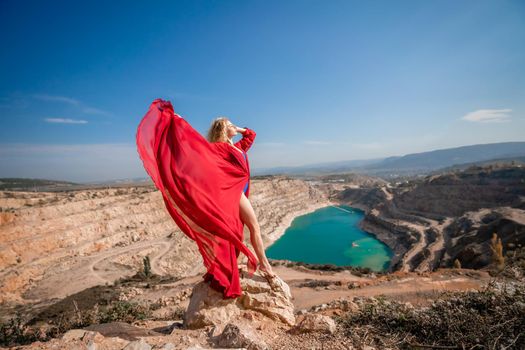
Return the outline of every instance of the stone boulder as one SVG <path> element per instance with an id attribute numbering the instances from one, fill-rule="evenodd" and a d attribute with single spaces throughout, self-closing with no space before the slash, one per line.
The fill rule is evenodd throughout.
<path id="1" fill-rule="evenodd" d="M 280 321 L 292 327 L 295 323 L 294 308 L 289 286 L 278 277 L 271 287 L 266 280 L 261 276 L 256 274 L 252 277 L 245 277 L 241 278 L 241 286 L 243 293 L 240 297 L 232 299 L 223 299 L 222 293 L 219 292 L 210 287 L 208 282 L 203 281 L 195 285 L 192 291 L 189 305 L 184 316 L 184 327 L 191 329 L 201 328 L 210 325 L 214 325 L 222 327 L 243 315 L 245 310 L 253 311 L 275 321 Z"/>
<path id="2" fill-rule="evenodd" d="M 144 339 L 140 339 L 140 340 L 130 342 L 130 343 L 125 346 L 123 350 L 151 350 L 152 348 Z"/>
<path id="3" fill-rule="evenodd" d="M 249 327 L 244 325 L 239 324 L 235 324 L 229 323 L 224 328 L 222 334 L 217 337 L 216 341 L 216 345 L 220 347 L 229 348 L 245 348 L 249 350 L 269 350 L 269 348 L 265 342 Z"/>
<path id="4" fill-rule="evenodd" d="M 291 333 L 303 333 L 316 332 L 333 334 L 336 330 L 336 326 L 335 322 L 331 317 L 323 315 L 318 314 L 314 314 L 308 313 L 304 317 L 291 331 Z"/>

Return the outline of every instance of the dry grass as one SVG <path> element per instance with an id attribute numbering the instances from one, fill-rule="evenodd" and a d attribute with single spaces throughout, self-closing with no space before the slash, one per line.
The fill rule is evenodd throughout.
<path id="1" fill-rule="evenodd" d="M 21 315 L 18 314 L 7 322 L 0 325 L 0 346 L 9 346 L 29 344 L 36 341 L 45 341 L 59 336 L 71 329 L 86 327 L 93 324 L 107 323 L 117 321 L 132 323 L 134 321 L 147 319 L 151 317 L 151 311 L 149 306 L 133 302 L 121 301 L 117 301 L 106 307 L 101 307 L 97 304 L 90 310 L 85 310 L 81 311 L 76 303 L 73 299 L 74 313 L 63 313 L 43 324 L 36 325 L 32 325 L 30 321 L 24 321 Z"/>
<path id="2" fill-rule="evenodd" d="M 356 347 L 365 344 L 383 348 L 388 347 L 396 349 L 425 348 L 478 349 L 525 349 L 525 286 L 520 283 L 505 284 L 494 280 L 488 284 L 485 289 L 480 291 L 458 292 L 445 291 L 428 307 L 414 307 L 410 305 L 380 298 L 362 300 L 359 311 L 341 316 L 336 319 L 345 330 L 345 334 L 352 339 Z"/>

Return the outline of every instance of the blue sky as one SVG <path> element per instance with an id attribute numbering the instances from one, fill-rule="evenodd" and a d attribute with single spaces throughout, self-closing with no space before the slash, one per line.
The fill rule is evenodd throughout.
<path id="1" fill-rule="evenodd" d="M 258 134 L 250 153 L 251 169 L 332 161 L 383 157 L 472 144 L 525 140 L 525 1 L 308 1 L 83 1 L 4 1 L 0 2 L 0 23 L 3 47 L 0 59 L 0 177 L 27 177 L 77 181 L 91 181 L 146 176 L 134 145 L 136 128 L 152 100 L 158 97 L 171 100 L 176 111 L 204 135 L 213 118 L 226 114 L 235 125 L 252 127 Z"/>

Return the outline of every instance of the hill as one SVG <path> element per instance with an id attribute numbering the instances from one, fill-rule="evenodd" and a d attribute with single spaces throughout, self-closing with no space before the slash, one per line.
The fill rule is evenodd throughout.
<path id="1" fill-rule="evenodd" d="M 510 163 L 514 161 L 519 164 L 525 164 L 525 142 L 505 142 L 498 143 L 471 145 L 423 152 L 385 158 L 346 161 L 312 164 L 294 167 L 284 167 L 264 169 L 255 169 L 253 173 L 258 175 L 269 174 L 306 175 L 313 176 L 327 174 L 338 174 L 351 172 L 390 179 L 402 176 L 414 176 L 422 174 L 428 174 L 433 171 L 443 171 L 442 168 L 459 167 L 463 164 L 474 165 L 484 165 L 496 163 Z"/>

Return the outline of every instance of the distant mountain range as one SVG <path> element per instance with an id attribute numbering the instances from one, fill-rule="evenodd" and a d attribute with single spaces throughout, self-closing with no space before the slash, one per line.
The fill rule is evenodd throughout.
<path id="1" fill-rule="evenodd" d="M 279 167 L 263 169 L 251 169 L 251 176 L 269 175 L 312 176 L 335 174 L 351 173 L 381 177 L 386 180 L 399 177 L 425 175 L 437 172 L 458 169 L 462 169 L 475 165 L 481 166 L 493 163 L 509 163 L 513 161 L 518 164 L 525 164 L 525 142 L 505 142 L 501 143 L 480 144 L 404 155 L 393 157 L 320 163 L 294 167 Z M 40 179 L 14 178 L 0 178 L 0 190 L 10 190 L 49 191 L 71 189 L 96 188 L 102 186 L 130 186 L 146 184 L 152 184 L 151 179 L 147 177 L 120 179 L 109 181 L 101 181 L 81 183 Z"/>
<path id="2" fill-rule="evenodd" d="M 316 175 L 352 172 L 388 178 L 400 176 L 410 176 L 429 173 L 442 168 L 453 168 L 463 164 L 475 165 L 480 162 L 484 163 L 492 161 L 509 162 L 513 160 L 523 163 L 525 158 L 525 142 L 504 142 L 502 143 L 480 144 L 431 151 L 377 159 L 342 161 L 326 163 L 320 163 L 294 167 L 281 167 L 261 169 L 252 169 L 252 175 L 268 175 L 277 174 L 300 175 Z"/>

